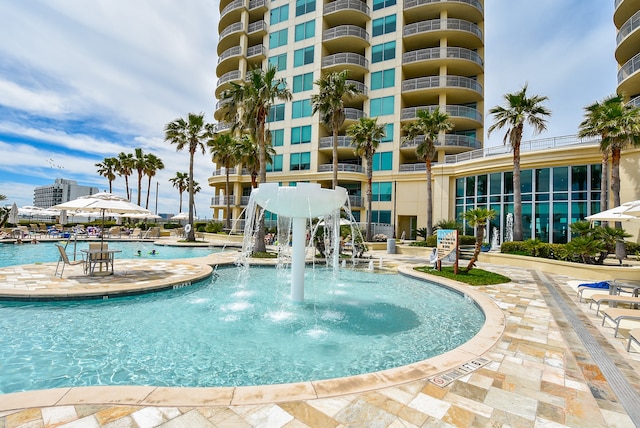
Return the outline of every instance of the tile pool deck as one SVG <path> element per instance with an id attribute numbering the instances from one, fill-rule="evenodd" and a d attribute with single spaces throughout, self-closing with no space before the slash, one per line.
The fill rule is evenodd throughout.
<path id="1" fill-rule="evenodd" d="M 575 294 L 567 284 L 572 278 L 540 273 L 535 270 L 492 265 L 479 266 L 505 274 L 513 280 L 509 283 L 472 289 L 493 305 L 494 324 L 482 340 L 417 366 L 408 366 L 383 375 L 368 375 L 336 381 L 255 388 L 170 388 L 134 387 L 68 388 L 0 395 L 0 427 L 216 427 L 305 427 L 446 427 L 450 426 L 573 427 L 635 427 L 633 410 L 629 415 L 603 374 L 606 370 L 577 333 L 563 310 L 569 307 L 598 343 L 598 350 L 611 360 L 631 387 L 631 403 L 640 395 L 640 348 L 630 353 L 625 352 L 626 338 L 613 338 L 612 328 L 604 327 L 586 303 L 578 303 Z M 67 266 L 63 280 L 54 278 L 55 263 L 0 269 L 0 296 L 10 293 L 66 295 L 81 290 L 101 293 L 100 288 L 128 290 L 133 287 L 159 287 L 191 281 L 211 271 L 209 266 L 232 261 L 238 253 L 212 254 L 197 264 L 187 261 L 116 261 L 116 275 L 95 280 L 83 276 L 80 268 Z M 485 365 L 459 377 L 444 388 L 429 380 L 470 360 L 479 355 L 488 361 Z M 385 265 L 412 263 L 415 259 L 381 253 L 374 256 L 385 258 Z M 558 304 L 547 285 L 560 294 L 563 300 Z"/>

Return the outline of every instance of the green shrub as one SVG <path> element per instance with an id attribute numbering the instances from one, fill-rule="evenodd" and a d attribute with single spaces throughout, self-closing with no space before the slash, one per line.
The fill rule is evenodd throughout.
<path id="1" fill-rule="evenodd" d="M 527 255 L 531 255 L 530 252 L 530 247 L 523 241 L 511 241 L 502 243 L 501 248 L 501 252 L 507 254 Z"/>
<path id="2" fill-rule="evenodd" d="M 224 226 L 222 222 L 211 221 L 210 220 L 205 227 L 205 231 L 209 233 L 218 233 L 222 231 Z"/>

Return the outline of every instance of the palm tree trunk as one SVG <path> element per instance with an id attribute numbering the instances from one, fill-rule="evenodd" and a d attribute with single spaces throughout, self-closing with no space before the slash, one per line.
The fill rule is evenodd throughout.
<path id="1" fill-rule="evenodd" d="M 188 224 L 191 225 L 191 230 L 188 231 L 187 241 L 191 242 L 195 242 L 195 231 L 193 225 L 193 218 L 194 196 L 194 181 L 193 177 L 194 161 L 194 150 L 190 150 L 189 178 L 189 185 L 188 189 L 189 195 L 189 207 Z"/>
<path id="2" fill-rule="evenodd" d="M 113 193 L 112 190 L 112 184 L 113 180 L 109 180 L 109 193 Z"/>
<path id="3" fill-rule="evenodd" d="M 260 177 L 259 179 L 260 183 L 266 183 L 266 158 L 265 135 L 265 130 L 264 119 L 258 122 L 258 137 L 259 151 L 260 173 Z M 266 246 L 264 238 L 265 236 L 263 211 L 260 207 L 256 207 L 256 214 L 258 217 L 258 222 L 255 240 L 254 243 L 254 252 L 266 252 Z"/>
<path id="4" fill-rule="evenodd" d="M 137 205 L 139 205 L 140 207 L 141 201 L 142 182 L 142 174 L 138 173 L 138 180 L 137 193 L 138 191 L 137 198 Z"/>
<path id="5" fill-rule="evenodd" d="M 611 151 L 611 159 L 612 163 L 611 174 L 611 186 L 615 207 L 620 206 L 621 202 L 620 191 L 620 164 L 621 152 L 619 148 L 613 147 Z M 616 257 L 619 261 L 621 265 L 623 260 L 627 256 L 623 238 L 616 241 L 616 247 L 615 251 Z M 615 228 L 621 230 L 622 226 L 622 222 L 615 222 Z"/>
<path id="6" fill-rule="evenodd" d="M 131 195 L 130 195 L 128 175 L 124 175 L 127 197 L 128 200 L 131 201 Z"/>
<path id="7" fill-rule="evenodd" d="M 332 153 L 333 157 L 332 162 L 332 168 L 333 172 L 332 177 L 332 188 L 335 189 L 338 185 L 338 128 L 334 126 L 333 131 L 333 149 Z"/>
<path id="8" fill-rule="evenodd" d="M 467 266 L 466 270 L 469 271 L 474 267 L 480 253 L 484 236 L 485 225 L 479 223 L 476 227 L 476 240 L 474 248 L 474 252 Z"/>
<path id="9" fill-rule="evenodd" d="M 183 191 L 179 191 L 180 198 L 179 209 L 179 213 L 183 212 L 182 211 L 183 201 Z"/>
<path id="10" fill-rule="evenodd" d="M 600 203 L 600 211 L 608 210 L 608 200 L 607 196 L 608 184 L 608 167 L 609 159 L 608 152 L 604 151 L 602 155 L 601 166 L 601 178 Z M 602 222 L 602 226 L 608 226 L 608 222 Z"/>
<path id="11" fill-rule="evenodd" d="M 516 139 L 513 143 L 513 184 L 514 200 L 513 202 L 514 206 L 513 237 L 514 241 L 523 241 L 523 228 L 521 188 L 520 159 L 520 145 L 522 133 L 522 125 L 518 125 L 520 129 L 516 130 L 517 134 Z"/>
<path id="12" fill-rule="evenodd" d="M 225 190 L 226 208 L 227 209 L 226 216 L 226 227 L 229 231 L 231 228 L 231 214 L 230 209 L 229 180 L 229 167 L 225 165 L 226 177 L 226 185 Z"/>
<path id="13" fill-rule="evenodd" d="M 367 220 L 366 229 L 366 241 L 371 243 L 372 239 L 372 232 L 371 228 L 372 214 L 372 185 L 373 161 L 372 156 L 367 158 L 367 178 L 368 182 L 366 194 L 367 203 L 366 222 Z"/>
<path id="14" fill-rule="evenodd" d="M 426 211 L 426 230 L 427 238 L 433 234 L 433 209 L 432 186 L 432 165 L 431 160 L 429 156 L 427 156 L 426 163 L 426 173 L 427 177 L 426 182 L 426 200 L 427 204 Z"/>
<path id="15" fill-rule="evenodd" d="M 145 208 L 148 209 L 149 203 L 150 190 L 151 186 L 152 177 L 150 174 L 148 177 L 148 186 L 146 198 L 146 203 Z"/>

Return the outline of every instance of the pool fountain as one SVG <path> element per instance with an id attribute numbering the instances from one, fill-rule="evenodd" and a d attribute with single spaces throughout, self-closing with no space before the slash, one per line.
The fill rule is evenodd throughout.
<path id="1" fill-rule="evenodd" d="M 334 190 L 330 189 L 323 189 L 318 183 L 299 183 L 293 187 L 282 187 L 275 183 L 263 183 L 253 190 L 247 208 L 247 223 L 243 248 L 243 253 L 249 252 L 252 247 L 249 236 L 254 232 L 255 205 L 278 215 L 278 225 L 287 223 L 286 219 L 291 219 L 291 239 L 292 243 L 291 254 L 291 300 L 295 302 L 304 302 L 304 276 L 306 252 L 305 248 L 307 220 L 324 216 L 326 223 L 331 218 L 335 222 L 339 221 L 339 211 L 345 204 L 348 198 L 346 189 L 338 187 Z M 339 222 L 337 227 L 331 228 L 334 232 L 333 243 L 339 238 Z M 284 234 L 279 231 L 279 238 Z M 334 250 L 334 257 L 339 256 Z M 337 247 L 334 243 L 333 248 Z"/>

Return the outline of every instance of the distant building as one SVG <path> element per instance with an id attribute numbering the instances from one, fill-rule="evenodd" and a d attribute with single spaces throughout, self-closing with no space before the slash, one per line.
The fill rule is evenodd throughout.
<path id="1" fill-rule="evenodd" d="M 47 208 L 65 202 L 76 199 L 79 197 L 99 193 L 99 189 L 96 187 L 84 186 L 78 185 L 76 180 L 56 179 L 54 184 L 45 186 L 36 187 L 34 190 L 34 194 L 33 205 L 42 208 Z"/>

